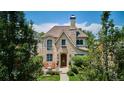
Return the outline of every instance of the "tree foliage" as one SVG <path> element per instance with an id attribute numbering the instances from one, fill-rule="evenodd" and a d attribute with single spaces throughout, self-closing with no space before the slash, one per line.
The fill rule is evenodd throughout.
<path id="1" fill-rule="evenodd" d="M 101 23 L 102 27 L 100 32 L 99 33 L 98 39 L 91 33 L 93 32 L 85 32 L 88 36 L 87 42 L 88 48 L 89 50 L 87 55 L 80 57 L 75 56 L 72 60 L 74 61 L 74 63 L 71 67 L 71 68 L 76 67 L 76 68 L 78 72 L 77 74 L 73 73 L 75 77 L 76 77 L 80 80 L 102 80 L 106 81 L 111 80 L 124 80 L 124 27 L 121 29 L 117 27 L 115 27 L 114 22 L 114 20 L 109 18 L 110 16 L 110 12 L 108 11 L 104 11 L 101 17 Z M 83 63 L 78 65 L 75 65 L 79 63 Z M 73 70 L 70 71 L 74 72 Z"/>
<path id="2" fill-rule="evenodd" d="M 41 63 L 39 62 L 42 62 L 41 57 L 40 58 L 36 56 L 37 54 L 36 48 L 37 44 L 37 41 L 34 39 L 32 25 L 33 25 L 32 22 L 27 22 L 24 16 L 25 16 L 23 12 L 11 11 L 2 12 L 1 10 L 0 15 L 0 51 L 0 80 L 35 80 L 36 76 L 35 77 L 35 72 L 36 74 L 38 70 L 39 72 L 39 68 L 41 68 Z"/>

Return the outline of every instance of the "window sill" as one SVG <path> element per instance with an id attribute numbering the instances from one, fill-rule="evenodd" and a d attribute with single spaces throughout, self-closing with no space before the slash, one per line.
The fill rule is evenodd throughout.
<path id="1" fill-rule="evenodd" d="M 87 47 L 87 45 L 75 45 L 78 47 Z"/>
<path id="2" fill-rule="evenodd" d="M 65 48 L 68 46 L 65 45 L 60 47 Z"/>
<path id="3" fill-rule="evenodd" d="M 48 52 L 49 51 L 53 50 L 53 48 L 47 48 Z"/>

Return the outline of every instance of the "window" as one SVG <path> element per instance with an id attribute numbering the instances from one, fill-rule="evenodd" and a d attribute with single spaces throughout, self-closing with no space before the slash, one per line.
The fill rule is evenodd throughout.
<path id="1" fill-rule="evenodd" d="M 77 40 L 76 43 L 78 45 L 83 45 L 84 44 L 83 40 Z"/>
<path id="2" fill-rule="evenodd" d="M 83 45 L 83 40 L 80 40 L 80 45 Z"/>
<path id="3" fill-rule="evenodd" d="M 53 54 L 47 54 L 47 61 L 52 61 L 53 56 L 51 55 Z"/>
<path id="4" fill-rule="evenodd" d="M 80 40 L 78 40 L 77 39 L 76 44 L 79 45 Z"/>
<path id="5" fill-rule="evenodd" d="M 62 38 L 61 45 L 62 48 L 66 48 L 66 41 L 67 40 L 63 39 Z"/>
<path id="6" fill-rule="evenodd" d="M 76 36 L 79 36 L 80 33 L 78 32 L 76 32 Z"/>
<path id="7" fill-rule="evenodd" d="M 66 40 L 64 39 L 63 38 L 61 43 L 63 47 L 64 46 L 66 45 Z"/>
<path id="8" fill-rule="evenodd" d="M 52 40 L 47 40 L 47 50 L 52 50 Z"/>

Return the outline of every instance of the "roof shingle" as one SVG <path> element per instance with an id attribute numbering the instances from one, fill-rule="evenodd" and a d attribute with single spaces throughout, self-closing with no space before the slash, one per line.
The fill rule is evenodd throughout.
<path id="1" fill-rule="evenodd" d="M 72 30 L 71 31 L 70 26 L 55 26 L 49 30 L 43 37 L 47 37 L 50 36 L 55 37 L 59 37 L 62 32 L 64 32 L 72 39 L 74 38 L 71 38 L 74 33 L 74 32 L 78 31 L 78 29 L 76 28 Z M 84 33 L 80 31 L 80 33 L 79 37 L 86 37 L 88 36 Z M 75 33 L 75 34 L 76 34 L 77 33 Z"/>

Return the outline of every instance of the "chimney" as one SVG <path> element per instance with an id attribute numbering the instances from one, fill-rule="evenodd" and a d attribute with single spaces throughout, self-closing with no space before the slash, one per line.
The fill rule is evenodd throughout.
<path id="1" fill-rule="evenodd" d="M 70 29 L 75 29 L 76 27 L 76 17 L 73 15 L 71 15 L 70 18 Z"/>

